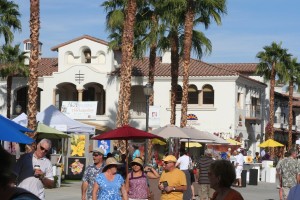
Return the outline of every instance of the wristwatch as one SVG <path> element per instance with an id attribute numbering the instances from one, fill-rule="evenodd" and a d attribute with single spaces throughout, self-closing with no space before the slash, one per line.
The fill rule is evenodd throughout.
<path id="1" fill-rule="evenodd" d="M 174 192 L 176 190 L 174 186 L 173 189 Z"/>

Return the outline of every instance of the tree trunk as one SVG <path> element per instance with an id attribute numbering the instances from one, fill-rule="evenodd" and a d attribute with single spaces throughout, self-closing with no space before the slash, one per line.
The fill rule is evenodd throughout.
<path id="1" fill-rule="evenodd" d="M 289 110 L 289 117 L 288 124 L 289 122 L 288 138 L 288 150 L 292 148 L 292 132 L 293 116 L 292 110 L 293 108 L 293 81 L 290 81 L 289 84 L 289 104 L 288 102 Z"/>
<path id="2" fill-rule="evenodd" d="M 153 88 L 154 86 L 154 82 L 155 70 L 156 54 L 157 47 L 156 44 L 152 44 L 150 48 L 149 64 L 149 68 L 148 81 L 151 85 Z M 154 105 L 154 92 L 153 92 L 149 99 L 149 105 Z"/>
<path id="3" fill-rule="evenodd" d="M 137 7 L 136 0 L 128 0 L 124 25 L 122 39 L 122 54 L 121 73 L 120 90 L 118 102 L 117 125 L 118 128 L 124 125 L 128 125 L 129 123 L 130 95 L 131 97 L 131 84 L 132 62 L 133 52 L 134 32 L 135 16 Z M 126 145 L 126 141 L 120 140 L 116 145 L 121 147 L 121 152 L 125 153 L 127 148 Z"/>
<path id="4" fill-rule="evenodd" d="M 122 61 L 121 80 L 121 84 L 123 84 L 119 87 L 124 91 L 122 91 L 123 95 L 123 104 L 122 121 L 122 125 L 128 125 L 129 123 L 129 111 L 130 107 L 131 87 L 132 63 L 133 55 L 134 30 L 135 19 L 136 9 L 137 9 L 136 0 L 128 0 L 128 1 L 125 20 L 122 39 Z"/>
<path id="5" fill-rule="evenodd" d="M 274 111 L 274 95 L 275 79 L 275 75 L 276 73 L 274 63 L 271 71 L 270 84 L 270 114 L 269 119 L 271 127 L 270 126 L 271 130 L 271 131 L 268 136 L 268 139 L 274 139 L 274 116 L 275 118 Z"/>
<path id="6" fill-rule="evenodd" d="M 28 128 L 32 129 L 36 129 L 37 124 L 36 117 L 37 112 L 38 80 L 38 72 L 37 70 L 39 58 L 39 38 L 40 20 L 40 16 L 39 0 L 30 0 L 30 28 L 31 50 L 30 58 L 29 75 L 29 81 L 28 86 L 29 84 L 28 95 Z M 30 136 L 35 137 L 35 133 Z"/>
<path id="7" fill-rule="evenodd" d="M 117 119 L 116 126 L 117 128 L 122 126 L 123 122 L 122 118 L 123 112 L 123 90 L 122 85 L 123 87 L 123 82 L 122 75 L 120 78 L 120 88 L 119 95 L 118 104 Z M 121 69 L 121 76 L 123 73 L 122 72 L 122 67 Z"/>
<path id="8" fill-rule="evenodd" d="M 274 139 L 274 116 L 275 118 L 274 111 L 274 95 L 275 79 L 275 73 L 276 75 L 275 67 L 275 63 L 273 63 L 271 72 L 270 83 L 270 114 L 269 118 L 270 128 L 270 132 L 268 138 L 269 139 Z M 274 155 L 274 148 L 271 148 L 271 152 L 270 150 L 271 156 Z"/>
<path id="9" fill-rule="evenodd" d="M 152 38 L 152 41 L 150 46 L 149 61 L 149 66 L 148 81 L 151 85 L 153 89 L 154 87 L 154 82 L 156 62 L 156 61 L 157 41 L 155 36 L 155 39 Z M 153 146 L 151 140 L 146 140 L 146 141 L 148 145 L 146 145 L 144 146 L 149 148 L 144 150 L 146 154 L 147 152 L 147 156 L 144 157 L 149 159 L 145 160 L 145 163 L 150 163 L 152 158 L 151 158 Z M 154 34 L 158 34 L 156 33 L 158 22 L 157 24 L 157 19 L 155 15 L 152 15 L 151 20 L 152 24 L 151 29 L 151 33 Z M 149 106 L 153 106 L 154 104 L 154 91 L 149 98 Z M 150 127 L 149 126 L 147 131 L 149 131 L 153 128 Z"/>
<path id="10" fill-rule="evenodd" d="M 180 127 L 185 127 L 187 123 L 187 118 L 188 96 L 189 76 L 190 55 L 191 51 L 192 41 L 193 29 L 194 9 L 194 5 L 193 0 L 187 0 L 188 2 L 187 12 L 185 18 L 185 25 L 184 40 L 184 44 L 183 65 L 183 86 L 181 110 L 181 122 Z"/>
<path id="11" fill-rule="evenodd" d="M 178 35 L 177 31 L 173 31 L 171 34 L 170 38 L 171 48 L 171 111 L 170 124 L 175 125 L 176 121 L 176 108 L 177 90 L 178 81 L 179 71 L 179 53 L 178 55 L 179 48 L 179 44 Z"/>
<path id="12" fill-rule="evenodd" d="M 150 86 L 154 87 L 154 78 L 155 74 L 156 60 L 157 42 L 156 40 L 157 39 L 153 40 L 150 47 L 149 60 L 149 65 L 148 82 L 152 85 Z M 156 31 L 157 27 L 157 20 L 156 16 L 152 16 L 152 23 L 151 32 Z M 154 105 L 154 92 L 153 92 L 149 99 L 149 105 Z M 155 32 L 154 34 L 156 34 Z"/>
<path id="13" fill-rule="evenodd" d="M 12 79 L 13 77 L 9 75 L 8 77 L 7 75 L 7 100 L 6 98 L 7 102 L 7 118 L 10 119 L 11 117 L 11 111 L 10 113 L 11 107 L 11 99 L 12 83 Z"/>

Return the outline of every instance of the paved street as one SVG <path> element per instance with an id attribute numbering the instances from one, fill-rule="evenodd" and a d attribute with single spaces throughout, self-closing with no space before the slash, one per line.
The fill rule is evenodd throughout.
<path id="1" fill-rule="evenodd" d="M 249 185 L 248 185 L 244 188 L 237 188 L 238 192 L 239 190 L 243 196 L 245 200 L 277 200 L 279 199 L 278 195 L 278 191 L 276 188 L 276 184 L 271 183 L 259 182 L 257 186 Z M 80 199 L 80 190 L 81 182 L 79 181 L 68 181 L 67 183 L 63 183 L 62 186 L 63 187 L 51 189 L 46 189 L 46 199 L 49 200 L 75 200 Z M 160 194 L 157 188 L 157 180 L 151 180 L 150 183 L 151 189 L 154 193 L 154 195 L 155 199 L 159 199 L 159 194 Z M 197 184 L 195 184 L 195 188 L 197 188 Z"/>

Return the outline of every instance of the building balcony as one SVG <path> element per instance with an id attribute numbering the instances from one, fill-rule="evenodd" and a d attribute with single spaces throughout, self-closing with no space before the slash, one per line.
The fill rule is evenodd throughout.
<path id="1" fill-rule="evenodd" d="M 288 129 L 289 127 L 288 128 L 288 123 L 276 123 L 275 121 L 274 126 L 274 128 L 284 129 Z M 297 131 L 298 126 L 299 128 L 300 123 L 297 125 L 292 125 L 292 130 Z"/>
<path id="2" fill-rule="evenodd" d="M 247 122 L 251 124 L 261 124 L 261 117 L 260 106 L 246 105 L 245 114 L 245 122 Z"/>

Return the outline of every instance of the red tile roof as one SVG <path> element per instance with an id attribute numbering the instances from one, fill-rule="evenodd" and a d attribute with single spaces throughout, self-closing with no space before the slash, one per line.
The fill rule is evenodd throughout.
<path id="1" fill-rule="evenodd" d="M 191 77 L 200 76 L 236 76 L 240 74 L 237 72 L 220 67 L 209 64 L 198 60 L 192 59 L 191 58 L 190 66 L 190 70 L 189 74 Z M 145 57 L 145 58 L 133 61 L 133 67 L 132 74 L 135 76 L 148 76 L 149 57 Z M 161 63 L 161 57 L 157 57 L 159 58 L 156 58 L 156 63 L 155 76 L 170 76 L 171 74 L 170 69 L 171 71 L 171 64 L 169 63 Z M 181 66 L 180 68 L 179 66 L 179 76 L 183 76 L 183 71 Z M 184 65 L 183 64 L 181 59 L 180 64 L 180 66 Z M 112 72 L 115 73 L 119 73 L 117 72 Z"/>
<path id="2" fill-rule="evenodd" d="M 40 77 L 44 76 L 48 76 L 52 75 L 53 72 L 57 72 L 58 70 L 58 59 L 56 58 L 41 58 L 40 62 L 39 60 L 38 71 L 38 76 Z"/>
<path id="3" fill-rule="evenodd" d="M 74 42 L 78 41 L 82 39 L 88 39 L 93 41 L 96 42 L 106 45 L 108 45 L 108 42 L 105 41 L 88 35 L 84 35 L 82 36 L 81 36 L 77 38 L 73 39 L 58 45 L 51 48 L 52 51 L 57 51 L 58 49 L 59 48 L 63 46 L 67 45 Z"/>
<path id="4" fill-rule="evenodd" d="M 257 63 L 213 63 L 211 64 L 225 69 L 227 69 L 233 71 L 239 72 L 240 74 L 249 75 L 254 74 L 256 71 Z"/>
<path id="5" fill-rule="evenodd" d="M 250 79 L 247 77 L 242 75 L 237 72 L 224 68 L 219 65 L 217 66 L 200 61 L 199 60 L 191 59 L 190 68 L 190 77 L 203 77 L 226 76 L 241 76 L 245 78 Z M 39 67 L 38 72 L 39 76 L 47 76 L 52 75 L 52 73 L 58 71 L 57 66 L 58 61 L 57 58 L 42 58 L 39 63 Z M 133 62 L 132 76 L 148 76 L 148 72 L 149 58 L 145 57 L 146 58 L 135 60 Z M 171 77 L 171 67 L 170 63 L 161 63 L 161 57 L 156 57 L 156 63 L 155 76 L 160 77 Z M 179 76 L 183 75 L 182 67 L 180 67 L 179 70 Z M 111 73 L 114 74 L 119 74 L 119 69 Z M 251 80 L 261 84 L 265 84 L 258 81 L 251 79 Z M 182 61 L 180 61 L 180 66 L 182 65 Z"/>

